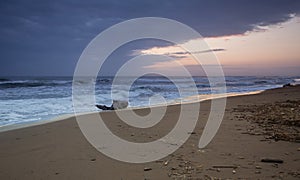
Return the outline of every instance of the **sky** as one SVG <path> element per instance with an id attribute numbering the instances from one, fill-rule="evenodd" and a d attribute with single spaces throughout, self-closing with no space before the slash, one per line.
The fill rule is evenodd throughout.
<path id="1" fill-rule="evenodd" d="M 208 45 L 208 49 L 204 49 L 202 54 L 214 53 L 221 64 L 226 75 L 259 75 L 263 76 L 274 75 L 300 75 L 300 35 L 300 1 L 294 0 L 237 0 L 219 1 L 213 0 L 209 1 L 193 0 L 186 1 L 170 0 L 159 1 L 155 0 L 148 1 L 130 0 L 93 0 L 89 1 L 69 0 L 29 0 L 25 1 L 17 0 L 0 0 L 0 76 L 72 76 L 79 58 L 84 49 L 94 37 L 104 30 L 117 23 L 134 18 L 145 17 L 161 17 L 173 19 L 189 26 L 201 34 Z M 160 69 L 177 75 L 176 70 L 178 63 L 185 66 L 195 75 L 202 75 L 197 64 L 190 54 L 185 52 L 172 43 L 156 40 L 147 39 L 129 43 L 119 48 L 109 56 L 101 70 L 101 75 L 114 75 L 122 65 L 135 56 L 148 54 L 161 55 L 168 55 L 175 57 L 175 61 L 161 62 L 157 61 L 149 62 L 147 66 L 140 68 L 134 67 L 132 72 L 139 70 Z M 190 39 L 182 44 L 192 46 L 198 39 Z"/>

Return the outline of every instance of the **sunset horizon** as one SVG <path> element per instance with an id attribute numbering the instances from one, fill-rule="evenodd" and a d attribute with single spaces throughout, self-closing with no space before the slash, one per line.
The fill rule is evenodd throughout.
<path id="1" fill-rule="evenodd" d="M 82 180 L 120 180 L 229 179 L 300 179 L 299 157 L 300 125 L 300 0 L 294 0 L 106 0 L 0 0 L 0 180 L 31 180 L 35 179 Z"/>

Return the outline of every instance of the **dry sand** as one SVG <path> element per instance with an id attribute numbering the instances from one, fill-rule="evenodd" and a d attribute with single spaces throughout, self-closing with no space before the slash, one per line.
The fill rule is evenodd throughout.
<path id="1" fill-rule="evenodd" d="M 289 100 L 300 100 L 300 86 L 296 87 L 288 87 L 270 90 L 254 95 L 238 96 L 228 98 L 225 115 L 220 128 L 214 139 L 205 149 L 199 150 L 197 146 L 210 110 L 210 101 L 201 102 L 200 116 L 197 126 L 187 142 L 174 153 L 158 161 L 142 164 L 130 164 L 114 160 L 105 156 L 92 147 L 83 136 L 74 117 L 59 121 L 0 133 L 0 179 L 72 179 L 116 179 L 120 180 L 135 179 L 203 179 L 222 178 L 241 179 L 269 179 L 273 178 L 300 179 L 300 144 L 296 142 L 282 141 L 276 141 L 270 137 L 266 139 L 265 134 L 259 133 L 249 133 L 249 127 L 256 127 L 261 133 L 263 127 L 253 125 L 254 122 L 242 115 L 256 112 L 247 112 L 252 105 L 259 105 L 279 103 Z M 136 142 L 149 142 L 163 136 L 169 132 L 177 121 L 180 104 L 167 107 L 167 113 L 162 121 L 154 127 L 143 130 L 130 127 L 119 120 L 114 112 L 100 113 L 107 125 L 115 134 L 125 139 Z M 282 164 L 260 162 L 263 157 L 274 158 L 284 160 Z M 139 114 L 148 114 L 148 108 L 135 111 Z M 234 168 L 215 168 L 215 165 L 237 166 Z M 152 168 L 148 171 L 144 171 L 144 168 Z M 86 115 L 88 119 L 94 115 Z M 243 107 L 248 107 L 242 110 Z"/>

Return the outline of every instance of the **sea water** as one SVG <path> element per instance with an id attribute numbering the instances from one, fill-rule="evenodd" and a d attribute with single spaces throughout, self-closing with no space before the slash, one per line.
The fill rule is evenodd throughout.
<path id="1" fill-rule="evenodd" d="M 74 113 L 72 102 L 72 77 L 34 77 L 29 78 L 23 77 L 6 78 L 0 78 L 0 126 L 23 123 L 47 120 L 54 118 L 61 115 Z M 160 95 L 168 103 L 178 102 L 178 99 L 184 99 L 185 102 L 189 101 L 189 97 L 197 95 L 203 95 L 212 93 L 207 77 L 192 77 L 198 92 L 188 91 L 187 78 L 181 77 L 175 77 L 175 83 L 167 78 L 159 76 L 143 76 L 136 80 L 132 85 L 129 92 L 129 107 L 140 107 L 149 105 L 149 98 L 155 95 Z M 280 87 L 285 84 L 290 83 L 297 83 L 300 77 L 256 77 L 248 76 L 246 77 L 232 76 L 225 77 L 227 93 L 244 93 Z M 95 98 L 97 103 L 110 106 L 112 102 L 112 87 L 113 77 L 98 77 L 95 81 Z M 181 86 L 185 88 L 186 92 L 183 97 L 177 89 Z M 99 111 L 96 107 L 91 111 Z M 83 108 L 82 112 L 86 111 Z"/>

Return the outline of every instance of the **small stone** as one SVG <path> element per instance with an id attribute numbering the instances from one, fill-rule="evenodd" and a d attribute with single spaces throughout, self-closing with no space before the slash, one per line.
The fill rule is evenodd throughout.
<path id="1" fill-rule="evenodd" d="M 220 172 L 221 171 L 220 168 L 217 168 L 217 172 Z"/>
<path id="2" fill-rule="evenodd" d="M 164 166 L 167 166 L 169 162 L 170 161 L 166 161 L 165 163 L 164 161 Z"/>
<path id="3" fill-rule="evenodd" d="M 260 174 L 262 172 L 258 171 L 255 171 L 255 174 Z"/>
<path id="4" fill-rule="evenodd" d="M 145 167 L 144 170 L 145 171 L 151 171 L 153 169 L 149 167 Z"/>
<path id="5" fill-rule="evenodd" d="M 176 168 L 174 167 L 172 167 L 171 170 L 176 170 Z"/>
<path id="6" fill-rule="evenodd" d="M 263 169 L 259 166 L 254 167 L 257 169 Z"/>
<path id="7" fill-rule="evenodd" d="M 238 159 L 246 159 L 242 156 L 238 156 Z"/>
<path id="8" fill-rule="evenodd" d="M 96 158 L 94 158 L 89 161 L 93 161 L 92 162 L 96 161 Z"/>
<path id="9" fill-rule="evenodd" d="M 300 148 L 298 148 L 297 151 L 300 151 Z"/>
<path id="10" fill-rule="evenodd" d="M 232 170 L 232 173 L 235 174 L 236 174 L 236 170 Z"/>
<path id="11" fill-rule="evenodd" d="M 199 169 L 203 168 L 203 165 L 198 165 L 195 167 Z"/>

